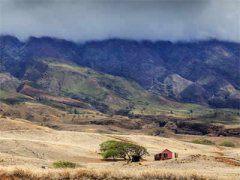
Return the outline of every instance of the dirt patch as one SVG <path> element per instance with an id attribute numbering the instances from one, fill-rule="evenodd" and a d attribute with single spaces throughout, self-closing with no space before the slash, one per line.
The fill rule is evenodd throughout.
<path id="1" fill-rule="evenodd" d="M 239 168 L 240 164 L 240 161 L 237 160 L 233 158 L 225 157 L 215 157 L 215 159 L 217 162 L 221 162 L 226 164 L 234 166 L 238 166 Z"/>
<path id="2" fill-rule="evenodd" d="M 219 156 L 224 156 L 224 153 L 222 152 L 216 152 L 218 151 L 214 152 L 215 153 Z"/>
<path id="3" fill-rule="evenodd" d="M 189 163 L 194 162 L 199 160 L 203 160 L 208 161 L 212 160 L 212 157 L 204 155 L 198 154 L 194 154 L 196 155 L 191 155 L 183 159 L 181 159 L 177 160 L 177 163 Z"/>

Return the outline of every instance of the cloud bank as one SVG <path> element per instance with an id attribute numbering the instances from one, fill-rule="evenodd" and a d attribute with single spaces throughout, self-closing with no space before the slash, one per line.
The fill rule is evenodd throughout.
<path id="1" fill-rule="evenodd" d="M 0 0 L 0 34 L 12 34 L 22 39 L 26 39 L 30 36 L 50 36 L 78 41 L 97 40 L 111 38 L 124 38 L 142 40 L 142 39 L 179 41 L 200 40 L 212 38 L 240 42 L 240 0 L 169 0 L 109 0 Z"/>

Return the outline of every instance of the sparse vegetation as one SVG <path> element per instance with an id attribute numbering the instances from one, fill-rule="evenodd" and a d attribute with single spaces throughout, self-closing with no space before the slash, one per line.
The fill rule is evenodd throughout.
<path id="1" fill-rule="evenodd" d="M 233 142 L 229 141 L 224 141 L 218 145 L 221 145 L 219 146 L 231 147 L 235 147 L 235 144 Z"/>
<path id="2" fill-rule="evenodd" d="M 58 162 L 54 162 L 53 165 L 54 168 L 75 168 L 76 167 L 76 163 L 71 162 L 67 161 L 56 161 Z"/>
<path id="3" fill-rule="evenodd" d="M 115 160 L 116 158 L 125 159 L 123 160 L 133 161 L 135 162 L 140 160 L 143 156 L 148 154 L 147 149 L 142 146 L 129 142 L 111 140 L 107 141 L 106 141 L 101 144 L 100 145 L 100 149 L 102 157 L 105 159 L 111 158 Z"/>
<path id="4" fill-rule="evenodd" d="M 214 145 L 215 143 L 209 140 L 205 139 L 195 139 L 197 140 L 193 140 L 192 143 L 198 144 L 209 145 Z"/>

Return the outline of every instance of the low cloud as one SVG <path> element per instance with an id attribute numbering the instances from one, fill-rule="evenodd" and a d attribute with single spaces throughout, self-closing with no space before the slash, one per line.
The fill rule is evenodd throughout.
<path id="1" fill-rule="evenodd" d="M 141 39 L 180 41 L 199 40 L 211 38 L 240 42 L 240 1 L 236 0 L 177 0 L 166 1 L 150 0 L 97 0 L 16 0 L 0 0 L 0 34 L 12 34 L 17 36 L 22 39 L 26 39 L 30 36 L 51 36 L 78 41 L 94 40 L 112 38 L 125 38 L 143 40 Z"/>

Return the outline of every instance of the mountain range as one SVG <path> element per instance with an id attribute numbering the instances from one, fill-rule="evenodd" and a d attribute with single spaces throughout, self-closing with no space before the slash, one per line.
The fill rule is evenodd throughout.
<path id="1" fill-rule="evenodd" d="M 78 104 L 77 106 L 95 108 L 103 112 L 127 113 L 135 109 L 143 111 L 148 111 L 156 109 L 160 106 L 177 107 L 189 103 L 198 104 L 204 107 L 223 108 L 240 108 L 240 43 L 212 40 L 193 42 L 177 42 L 159 41 L 153 42 L 144 40 L 140 41 L 121 39 L 112 39 L 97 41 L 90 41 L 82 43 L 78 43 L 50 37 L 31 37 L 24 42 L 13 36 L 3 34 L 0 38 L 0 86 L 3 91 L 14 91 L 39 99 L 53 99 L 53 97 L 62 97 L 61 102 Z"/>

